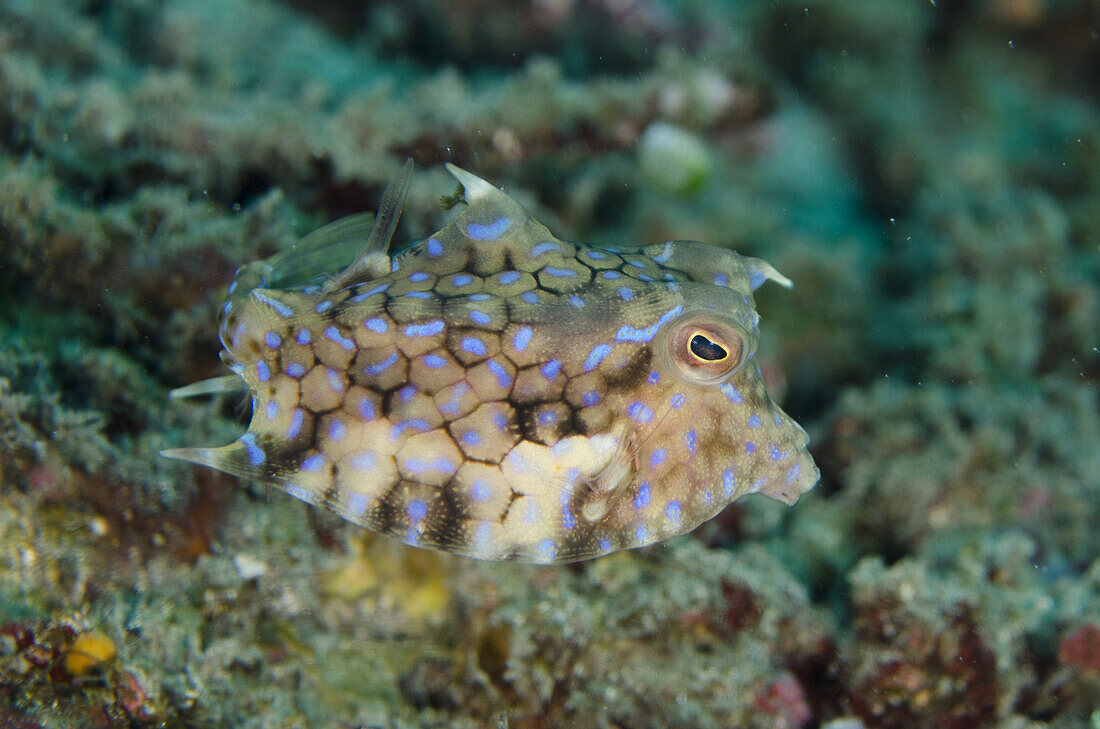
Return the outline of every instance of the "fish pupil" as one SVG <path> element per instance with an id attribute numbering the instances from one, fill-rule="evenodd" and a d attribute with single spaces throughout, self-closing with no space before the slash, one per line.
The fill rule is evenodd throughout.
<path id="1" fill-rule="evenodd" d="M 695 334 L 690 341 L 689 346 L 692 353 L 701 359 L 708 361 L 719 361 L 728 357 L 728 352 L 720 345 L 701 334 Z"/>

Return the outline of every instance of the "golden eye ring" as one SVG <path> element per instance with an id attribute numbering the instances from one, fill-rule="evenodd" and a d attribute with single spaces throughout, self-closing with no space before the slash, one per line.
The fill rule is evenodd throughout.
<path id="1" fill-rule="evenodd" d="M 687 337 L 689 354 L 702 365 L 722 363 L 729 357 L 729 350 L 720 341 L 716 341 L 706 330 L 696 329 Z"/>

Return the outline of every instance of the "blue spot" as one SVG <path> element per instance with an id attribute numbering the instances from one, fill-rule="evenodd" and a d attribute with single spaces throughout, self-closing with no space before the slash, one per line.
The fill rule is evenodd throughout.
<path id="1" fill-rule="evenodd" d="M 736 486 L 736 480 L 734 472 L 732 468 L 728 468 L 723 471 L 722 476 L 722 480 L 725 497 L 729 497 L 734 493 Z"/>
<path id="2" fill-rule="evenodd" d="M 672 500 L 667 504 L 665 512 L 668 519 L 673 522 L 679 522 L 682 518 L 682 509 L 679 501 Z"/>
<path id="3" fill-rule="evenodd" d="M 719 273 L 714 276 L 713 281 L 713 285 L 724 287 L 728 285 L 728 279 L 726 275 Z"/>
<path id="4" fill-rule="evenodd" d="M 644 424 L 650 422 L 653 416 L 653 412 L 650 408 L 640 401 L 634 401 L 628 408 L 628 413 L 629 417 L 637 422 Z"/>
<path id="5" fill-rule="evenodd" d="M 598 251 L 587 251 L 586 255 L 590 258 L 594 260 L 602 260 L 606 259 L 606 255 Z"/>
<path id="6" fill-rule="evenodd" d="M 395 352 L 391 352 L 386 358 L 381 361 L 366 367 L 365 370 L 369 375 L 378 375 L 384 372 L 398 360 L 398 354 Z"/>
<path id="7" fill-rule="evenodd" d="M 484 343 L 478 339 L 469 337 L 462 340 L 461 345 L 463 350 L 469 353 L 477 355 L 486 355 L 486 349 Z"/>
<path id="8" fill-rule="evenodd" d="M 463 443 L 469 446 L 475 446 L 480 444 L 482 440 L 480 434 L 476 431 L 471 430 L 465 432 L 460 436 Z"/>
<path id="9" fill-rule="evenodd" d="M 589 372 L 596 368 L 608 355 L 611 350 L 611 346 L 605 343 L 597 346 L 589 353 L 583 364 L 583 371 Z"/>
<path id="10" fill-rule="evenodd" d="M 335 420 L 330 423 L 329 432 L 329 438 L 335 441 L 337 441 L 343 438 L 346 432 L 346 428 L 344 424 L 337 420 Z"/>
<path id="11" fill-rule="evenodd" d="M 747 424 L 749 428 L 756 428 L 760 427 L 761 423 L 760 419 L 758 415 L 754 413 L 748 419 Z"/>
<path id="12" fill-rule="evenodd" d="M 552 380 L 556 377 L 560 370 L 560 363 L 555 359 L 544 364 L 540 370 L 543 376 L 548 380 Z"/>
<path id="13" fill-rule="evenodd" d="M 424 500 L 418 499 L 413 499 L 407 506 L 407 515 L 410 521 L 414 522 L 418 522 L 422 520 L 427 516 L 428 510 L 428 505 Z"/>
<path id="14" fill-rule="evenodd" d="M 569 269 L 564 269 L 547 266 L 542 269 L 542 271 L 552 276 L 559 277 L 571 277 L 576 275 L 576 273 Z"/>
<path id="15" fill-rule="evenodd" d="M 233 280 L 228 289 L 228 293 L 231 294 L 235 292 L 238 287 L 238 280 Z"/>
<path id="16" fill-rule="evenodd" d="M 467 232 L 470 237 L 477 240 L 490 240 L 498 237 L 504 233 L 510 225 L 511 220 L 505 216 L 491 223 L 487 224 L 469 223 L 467 226 Z"/>
<path id="17" fill-rule="evenodd" d="M 269 367 L 265 361 L 261 360 L 258 361 L 256 366 L 258 378 L 260 382 L 267 382 L 270 378 L 271 375 Z"/>
<path id="18" fill-rule="evenodd" d="M 461 287 L 468 285 L 472 281 L 472 277 L 467 274 L 460 274 L 453 277 L 452 282 L 454 286 Z"/>
<path id="19" fill-rule="evenodd" d="M 577 308 L 584 308 L 585 304 L 584 300 L 576 295 L 572 295 L 569 300 L 571 305 Z"/>
<path id="20" fill-rule="evenodd" d="M 647 282 L 651 282 L 655 280 L 651 277 L 645 274 L 638 274 L 637 278 L 642 281 Z"/>
<path id="21" fill-rule="evenodd" d="M 500 364 L 494 360 L 489 360 L 487 364 L 488 368 L 494 375 L 500 387 L 505 388 L 510 387 L 512 380 L 506 369 Z"/>
<path id="22" fill-rule="evenodd" d="M 634 292 L 630 287 L 623 286 L 618 289 L 618 293 L 621 300 L 631 300 L 634 296 Z"/>
<path id="23" fill-rule="evenodd" d="M 290 363 L 285 369 L 287 375 L 291 377 L 298 378 L 305 374 L 305 369 L 303 365 L 299 363 Z"/>
<path id="24" fill-rule="evenodd" d="M 635 529 L 635 537 L 636 541 L 640 543 L 648 541 L 648 528 L 644 525 L 638 525 Z"/>
<path id="25" fill-rule="evenodd" d="M 491 496 L 491 488 L 489 484 L 482 479 L 477 479 L 471 486 L 471 496 L 475 502 L 486 502 Z"/>
<path id="26" fill-rule="evenodd" d="M 539 559 L 552 560 L 555 553 L 555 548 L 553 540 L 550 538 L 545 538 L 536 545 Z"/>
<path id="27" fill-rule="evenodd" d="M 557 244 L 552 242 L 544 242 L 536 245 L 531 251 L 531 256 L 538 256 L 551 250 L 561 251 L 561 247 Z"/>
<path id="28" fill-rule="evenodd" d="M 497 412 L 492 417 L 494 425 L 500 432 L 506 432 L 508 424 L 507 418 L 501 413 Z"/>
<path id="29" fill-rule="evenodd" d="M 429 367 L 435 369 L 443 368 L 447 363 L 447 359 L 437 354 L 433 353 L 425 356 L 423 359 L 424 364 Z"/>
<path id="30" fill-rule="evenodd" d="M 343 392 L 345 385 L 341 377 L 337 371 L 332 369 L 326 369 L 326 378 L 330 388 L 335 392 Z"/>
<path id="31" fill-rule="evenodd" d="M 329 310 L 333 305 L 332 301 L 326 300 L 319 303 L 315 306 L 315 311 L 318 313 L 323 313 Z"/>
<path id="32" fill-rule="evenodd" d="M 435 238 L 430 238 L 427 242 L 426 247 L 429 254 L 434 257 L 441 255 L 443 251 L 441 242 Z"/>
<path id="33" fill-rule="evenodd" d="M 413 430 L 421 432 L 431 429 L 428 422 L 421 418 L 414 418 L 400 423 L 394 424 L 391 429 L 391 438 L 395 440 L 399 438 L 406 430 Z"/>
<path id="34" fill-rule="evenodd" d="M 470 313 L 471 320 L 480 325 L 487 325 L 491 320 L 490 316 L 478 310 L 472 310 Z"/>
<path id="35" fill-rule="evenodd" d="M 770 444 L 769 449 L 769 457 L 773 462 L 777 462 L 781 460 L 785 457 L 785 453 L 778 448 L 776 444 Z"/>
<path id="36" fill-rule="evenodd" d="M 801 470 L 800 464 L 795 463 L 789 470 L 786 475 L 786 481 L 788 484 L 792 483 L 799 477 Z"/>
<path id="37" fill-rule="evenodd" d="M 278 348 L 282 343 L 282 338 L 274 332 L 269 331 L 265 335 L 265 342 L 269 348 Z"/>
<path id="38" fill-rule="evenodd" d="M 545 411 L 540 413 L 538 418 L 539 424 L 544 425 L 549 425 L 555 423 L 557 420 L 557 415 L 552 411 Z"/>
<path id="39" fill-rule="evenodd" d="M 439 320 L 433 320 L 425 323 L 408 325 L 405 329 L 405 336 L 411 337 L 430 336 L 443 332 L 445 326 L 443 321 Z"/>
<path id="40" fill-rule="evenodd" d="M 424 291 L 410 291 L 403 295 L 409 298 L 424 300 L 432 298 L 434 295 L 433 293 Z"/>
<path id="41" fill-rule="evenodd" d="M 622 278 L 622 274 L 616 271 L 605 271 L 600 274 L 602 278 L 607 279 L 617 279 Z"/>
<path id="42" fill-rule="evenodd" d="M 766 275 L 760 271 L 752 271 L 750 274 L 750 289 L 755 290 L 761 286 L 766 280 Z"/>
<path id="43" fill-rule="evenodd" d="M 628 260 L 627 263 L 629 265 L 636 268 L 644 268 L 645 264 L 641 262 L 633 260 Z"/>
<path id="44" fill-rule="evenodd" d="M 720 391 L 724 394 L 729 401 L 735 404 L 740 404 L 744 401 L 742 395 L 736 387 L 729 383 L 725 383 L 719 387 Z"/>
<path id="45" fill-rule="evenodd" d="M 745 443 L 746 452 L 751 453 L 755 453 L 756 445 L 753 441 L 749 441 Z"/>
<path id="46" fill-rule="evenodd" d="M 228 314 L 233 311 L 233 301 L 226 301 L 221 310 L 226 314 Z"/>
<path id="47" fill-rule="evenodd" d="M 611 540 L 605 537 L 599 540 L 599 546 L 602 552 L 609 552 L 612 548 Z"/>
<path id="48" fill-rule="evenodd" d="M 305 345 L 310 343 L 312 338 L 311 333 L 308 329 L 302 329 L 297 333 L 296 340 L 300 345 Z"/>
<path id="49" fill-rule="evenodd" d="M 314 454 L 303 460 L 300 466 L 300 470 L 308 472 L 317 472 L 324 464 L 324 458 L 319 454 Z"/>
<path id="50" fill-rule="evenodd" d="M 655 370 L 648 375 L 647 379 L 647 383 L 651 385 L 659 383 L 660 377 L 659 373 Z"/>
<path id="51" fill-rule="evenodd" d="M 408 278 L 410 282 L 419 283 L 417 282 L 422 282 L 428 279 L 428 274 L 423 272 L 418 271 L 410 274 Z"/>
<path id="52" fill-rule="evenodd" d="M 399 390 L 398 394 L 402 402 L 407 403 L 417 394 L 418 390 L 416 386 L 412 385 L 407 385 Z"/>
<path id="53" fill-rule="evenodd" d="M 481 293 L 472 294 L 467 297 L 469 301 L 483 301 L 492 298 L 489 294 Z"/>
<path id="54" fill-rule="evenodd" d="M 353 493 L 348 496 L 347 505 L 349 512 L 356 516 L 361 517 L 365 514 L 369 502 L 365 495 L 358 493 Z"/>
<path id="55" fill-rule="evenodd" d="M 286 434 L 286 438 L 293 439 L 297 437 L 301 430 L 304 419 L 304 412 L 298 409 L 295 409 L 292 414 L 290 424 L 287 429 Z"/>
<path id="56" fill-rule="evenodd" d="M 650 464 L 651 468 L 655 468 L 667 459 L 667 450 L 662 448 L 654 450 L 651 455 Z"/>
<path id="57" fill-rule="evenodd" d="M 673 244 L 670 242 L 664 242 L 661 254 L 653 255 L 653 260 L 659 263 L 665 263 L 670 259 L 673 252 Z"/>
<path id="58" fill-rule="evenodd" d="M 369 421 L 375 419 L 376 414 L 373 402 L 368 399 L 363 399 L 359 404 L 358 410 L 362 418 Z"/>
<path id="59" fill-rule="evenodd" d="M 364 321 L 364 326 L 368 329 L 376 333 L 385 333 L 388 329 L 388 325 L 386 321 L 380 318 L 372 318 Z"/>
<path id="60" fill-rule="evenodd" d="M 306 489 L 296 485 L 296 484 L 283 482 L 280 487 L 288 494 L 298 499 L 307 503 L 314 503 L 316 496 Z"/>
<path id="61" fill-rule="evenodd" d="M 272 401 L 267 403 L 266 408 L 266 414 L 268 419 L 271 420 L 275 419 L 278 415 L 279 407 L 278 402 Z"/>
<path id="62" fill-rule="evenodd" d="M 508 271 L 500 274 L 499 282 L 504 285 L 509 285 L 515 282 L 519 279 L 521 274 L 516 271 Z"/>
<path id="63" fill-rule="evenodd" d="M 279 315 L 285 318 L 293 316 L 295 312 L 292 308 L 286 305 L 274 298 L 268 295 L 258 291 L 254 291 L 250 294 L 252 298 L 274 310 Z"/>
<path id="64" fill-rule="evenodd" d="M 677 393 L 670 398 L 670 404 L 673 409 L 679 409 L 686 402 L 686 398 L 683 394 Z"/>
<path id="65" fill-rule="evenodd" d="M 660 328 L 671 319 L 678 315 L 683 310 L 682 306 L 678 305 L 661 316 L 659 320 L 653 325 L 644 329 L 639 329 L 626 325 L 620 328 L 616 335 L 616 340 L 621 341 L 648 342 L 653 339 Z"/>
<path id="66" fill-rule="evenodd" d="M 325 337 L 336 343 L 346 351 L 351 351 L 355 349 L 355 345 L 354 341 L 340 334 L 339 330 L 335 326 L 331 326 L 325 329 Z"/>
<path id="67" fill-rule="evenodd" d="M 685 438 L 686 442 L 686 446 L 689 453 L 694 454 L 696 451 L 696 439 L 697 435 L 695 429 L 689 429 L 686 434 Z"/>
<path id="68" fill-rule="evenodd" d="M 570 530 L 576 526 L 576 519 L 569 506 L 567 499 L 563 499 L 562 510 L 562 520 L 563 528 Z"/>
<path id="69" fill-rule="evenodd" d="M 533 331 L 528 327 L 523 327 L 518 330 L 514 336 L 513 344 L 516 351 L 522 352 L 526 349 L 532 337 Z"/>
<path id="70" fill-rule="evenodd" d="M 258 466 L 264 463 L 266 456 L 264 452 L 255 442 L 255 434 L 247 433 L 239 439 L 246 447 L 247 454 L 250 462 L 253 466 Z"/>
<path id="71" fill-rule="evenodd" d="M 445 473 L 454 470 L 454 466 L 450 461 L 445 458 L 439 458 L 433 461 L 425 461 L 418 459 L 409 459 L 405 464 L 406 469 L 415 473 L 422 473 L 430 471 L 436 471 Z"/>
<path id="72" fill-rule="evenodd" d="M 521 294 L 521 299 L 528 303 L 533 304 L 537 303 L 539 299 L 537 294 L 533 291 L 528 291 Z"/>
<path id="73" fill-rule="evenodd" d="M 593 390 L 590 390 L 584 394 L 582 401 L 585 406 L 591 407 L 597 405 L 600 401 L 600 394 Z"/>
<path id="74" fill-rule="evenodd" d="M 776 427 L 780 427 L 782 424 L 782 420 L 779 413 L 775 412 L 773 415 L 773 421 Z"/>
<path id="75" fill-rule="evenodd" d="M 388 283 L 379 285 L 365 292 L 356 295 L 351 298 L 351 301 L 358 303 L 363 301 L 372 296 L 383 292 L 388 289 L 389 285 Z"/>

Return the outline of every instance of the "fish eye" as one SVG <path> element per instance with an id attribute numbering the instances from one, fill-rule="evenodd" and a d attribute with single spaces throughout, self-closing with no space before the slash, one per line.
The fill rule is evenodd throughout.
<path id="1" fill-rule="evenodd" d="M 734 325 L 706 317 L 681 322 L 676 326 L 668 340 L 668 354 L 681 373 L 691 381 L 700 384 L 715 384 L 725 381 L 739 370 L 745 359 L 746 348 L 746 336 Z"/>
<path id="2" fill-rule="evenodd" d="M 689 347 L 692 354 L 702 360 L 710 362 L 716 362 L 721 361 L 729 356 L 727 350 L 720 344 L 709 338 L 705 332 L 700 331 L 693 334 L 690 340 Z"/>

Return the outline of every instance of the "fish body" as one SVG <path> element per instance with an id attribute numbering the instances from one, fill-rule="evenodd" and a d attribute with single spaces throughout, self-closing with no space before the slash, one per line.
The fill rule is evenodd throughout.
<path id="1" fill-rule="evenodd" d="M 751 292 L 766 280 L 791 284 L 766 262 L 702 243 L 679 241 L 629 248 L 588 246 L 561 241 L 500 190 L 461 169 L 447 166 L 463 185 L 466 206 L 444 228 L 391 259 L 384 250 L 396 221 L 392 202 L 376 222 L 367 250 L 347 269 L 318 288 L 269 288 L 265 276 L 284 263 L 244 266 L 221 316 L 223 359 L 248 387 L 254 406 L 246 435 L 225 447 L 179 449 L 165 454 L 270 483 L 304 501 L 330 509 L 351 522 L 419 546 L 493 560 L 513 559 L 543 563 L 576 561 L 653 543 L 689 531 L 742 495 L 758 492 L 790 504 L 819 479 L 803 430 L 771 400 L 754 358 L 759 320 Z"/>

